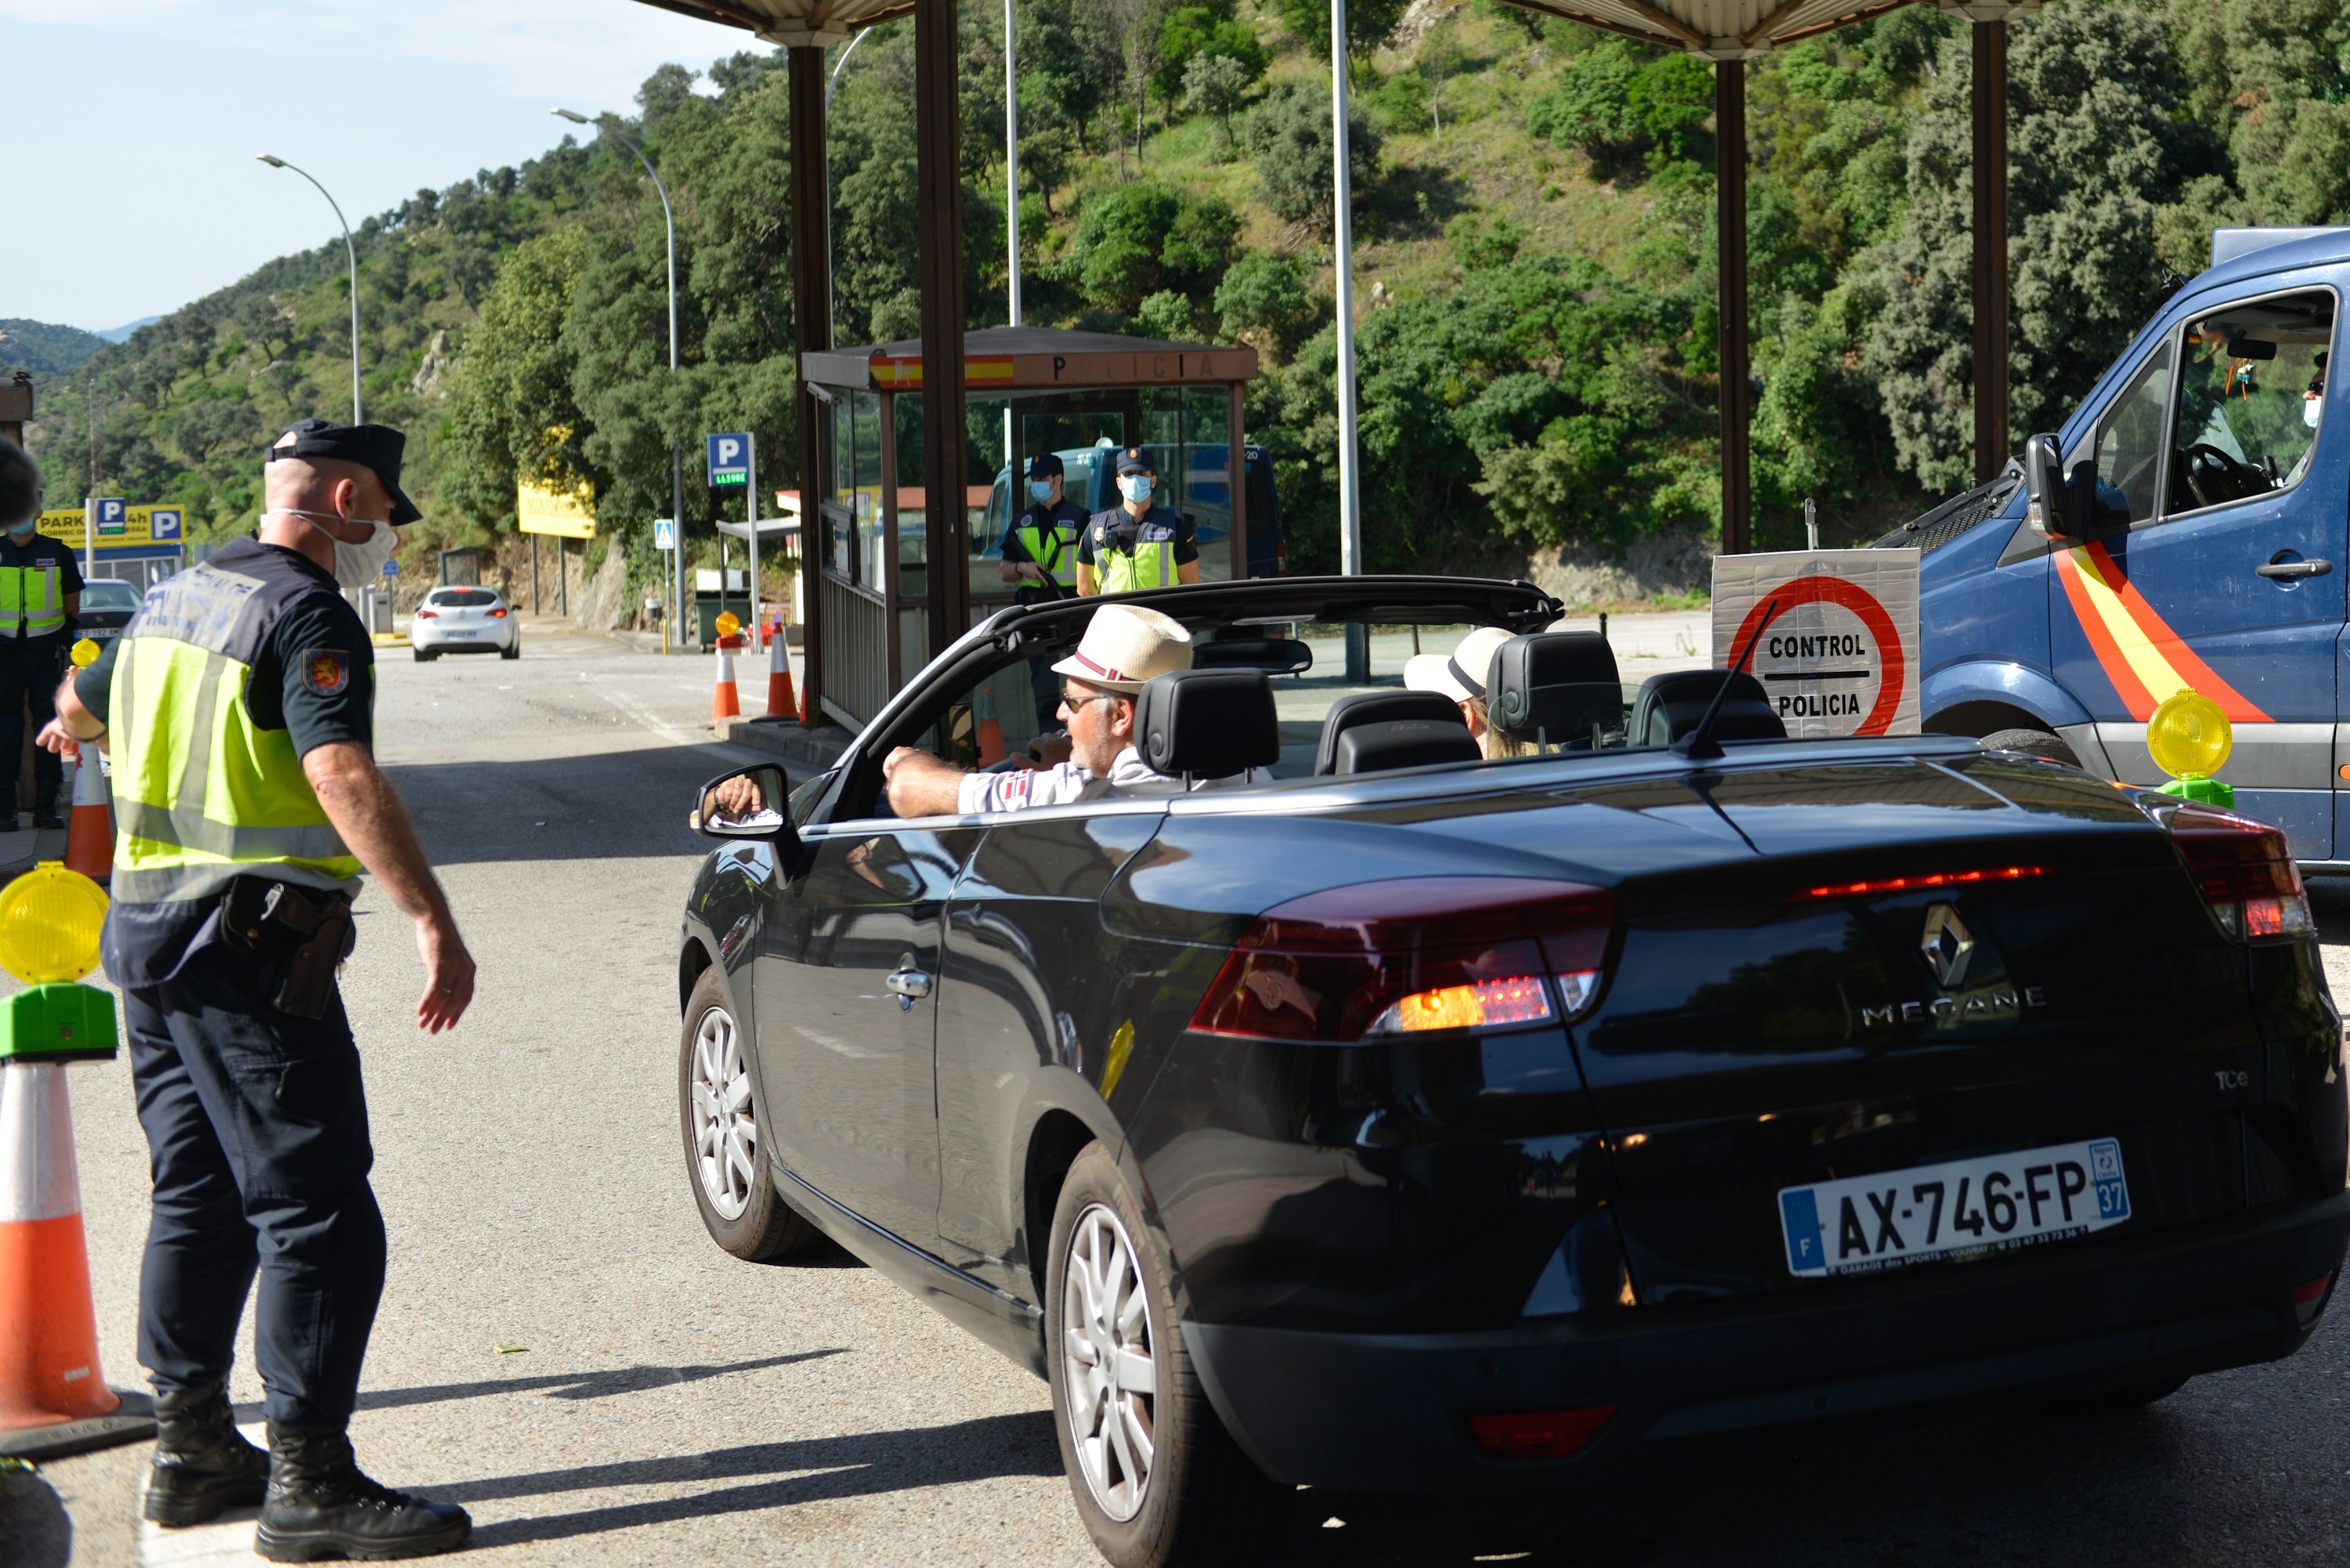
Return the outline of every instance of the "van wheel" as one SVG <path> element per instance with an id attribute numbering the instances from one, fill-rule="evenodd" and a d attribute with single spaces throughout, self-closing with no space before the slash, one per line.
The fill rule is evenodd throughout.
<path id="1" fill-rule="evenodd" d="M 1047 1358 L 1057 1437 L 1078 1511 L 1102 1556 L 1116 1568 L 1182 1568 L 1253 1563 L 1271 1535 L 1285 1492 L 1254 1469 L 1224 1429 L 1191 1366 L 1172 1301 L 1169 1275 L 1137 1200 L 1110 1156 L 1097 1142 L 1082 1151 L 1069 1170 L 1055 1210 L 1045 1280 Z"/>
<path id="2" fill-rule="evenodd" d="M 680 1114 L 689 1184 L 706 1230 L 723 1250 L 748 1262 L 773 1262 L 800 1251 L 817 1234 L 778 1194 L 766 1145 L 766 1125 L 757 1104 L 745 1058 L 751 1044 L 733 1012 L 716 967 L 704 971 L 692 990 L 685 1013 L 679 1067 Z"/>
<path id="3" fill-rule="evenodd" d="M 1986 749 L 2016 752 L 2057 762 L 2077 768 L 2081 766 L 2077 754 L 2068 742 L 2051 732 L 2035 729 L 2016 728 L 2001 731 L 1981 738 L 1981 743 Z"/>

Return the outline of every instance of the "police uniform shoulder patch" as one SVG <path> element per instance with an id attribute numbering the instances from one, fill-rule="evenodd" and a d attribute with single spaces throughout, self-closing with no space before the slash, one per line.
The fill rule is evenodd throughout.
<path id="1" fill-rule="evenodd" d="M 301 654 L 302 681 L 308 691 L 321 697 L 332 697 L 341 694 L 348 686 L 350 680 L 350 657 L 341 649 L 311 649 Z"/>

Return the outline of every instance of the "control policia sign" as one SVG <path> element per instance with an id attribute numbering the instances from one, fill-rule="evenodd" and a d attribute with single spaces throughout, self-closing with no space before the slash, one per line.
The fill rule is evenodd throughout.
<path id="1" fill-rule="evenodd" d="M 1907 549 L 1791 552 L 1716 556 L 1712 576 L 1712 649 L 1717 668 L 1734 659 L 1758 679 L 1791 735 L 1798 738 L 1914 733 L 1919 730 L 1918 553 Z"/>

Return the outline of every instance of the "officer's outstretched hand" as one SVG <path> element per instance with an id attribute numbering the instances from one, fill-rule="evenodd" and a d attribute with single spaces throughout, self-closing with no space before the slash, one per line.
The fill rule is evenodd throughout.
<path id="1" fill-rule="evenodd" d="M 74 750 L 78 743 L 66 732 L 59 720 L 52 719 L 43 725 L 36 738 L 36 744 L 55 754 L 63 755 Z"/>
<path id="2" fill-rule="evenodd" d="M 474 989 L 475 965 L 451 919 L 444 914 L 422 916 L 416 920 L 417 944 L 426 970 L 427 988 L 418 1006 L 419 1027 L 434 1033 L 454 1027 L 470 1003 Z"/>

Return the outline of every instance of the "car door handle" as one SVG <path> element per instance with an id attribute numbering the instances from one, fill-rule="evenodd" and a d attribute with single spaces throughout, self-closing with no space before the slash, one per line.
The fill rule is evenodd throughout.
<path id="1" fill-rule="evenodd" d="M 903 999 L 916 999 L 927 997 L 932 989 L 933 978 L 930 974 L 910 968 L 902 968 L 886 976 L 885 986 L 890 992 Z"/>
<path id="2" fill-rule="evenodd" d="M 2301 559 L 2263 565 L 2256 568 L 2257 575 L 2272 579 L 2291 579 L 2320 576 L 2330 574 L 2334 563 L 2324 559 Z"/>

